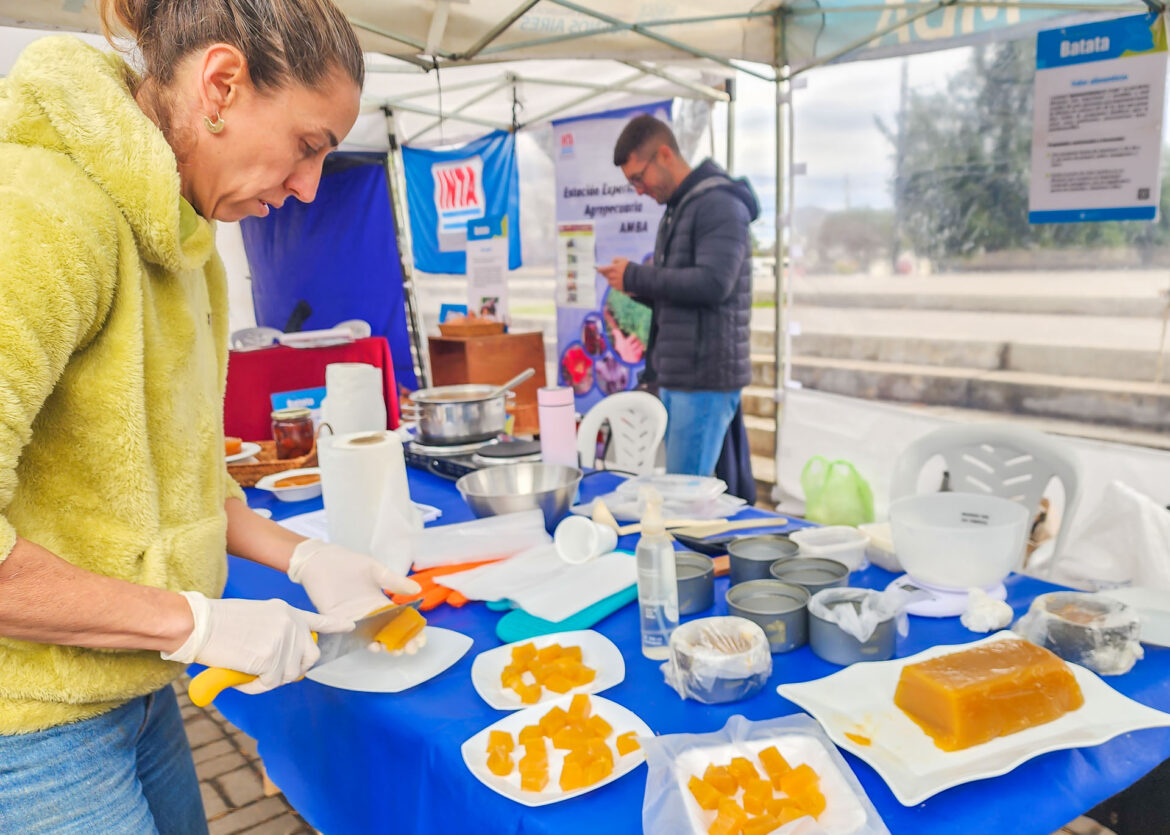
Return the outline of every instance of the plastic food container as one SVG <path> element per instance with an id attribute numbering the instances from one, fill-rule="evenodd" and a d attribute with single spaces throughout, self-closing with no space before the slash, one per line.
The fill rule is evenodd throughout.
<path id="1" fill-rule="evenodd" d="M 857 570 L 865 564 L 865 553 L 869 540 L 867 536 L 856 528 L 849 526 L 827 526 L 821 527 L 800 529 L 789 534 L 790 538 L 800 546 L 800 557 L 832 559 L 845 565 L 851 571 Z"/>
<path id="2" fill-rule="evenodd" d="M 697 619 L 681 625 L 672 632 L 670 642 L 671 657 L 662 667 L 666 682 L 684 698 L 690 698 L 708 704 L 724 703 L 749 697 L 762 689 L 771 673 L 772 663 L 767 638 L 759 625 L 745 618 L 724 616 Z"/>
<path id="3" fill-rule="evenodd" d="M 726 593 L 726 600 L 729 613 L 753 621 L 763 629 L 767 637 L 771 653 L 787 652 L 805 645 L 808 639 L 808 627 L 807 606 L 809 599 L 808 591 L 799 586 L 770 579 L 747 581 L 731 587 Z"/>
<path id="4" fill-rule="evenodd" d="M 847 585 L 849 570 L 843 563 L 828 559 L 799 557 L 773 564 L 770 569 L 771 576 L 777 580 L 806 588 L 810 595 L 826 588 L 841 587 Z"/>
<path id="5" fill-rule="evenodd" d="M 891 528 L 888 522 L 860 524 L 857 529 L 867 536 L 868 542 L 865 549 L 865 556 L 872 563 L 888 571 L 898 573 L 904 571 L 894 549 Z"/>
<path id="6" fill-rule="evenodd" d="M 743 537 L 734 540 L 728 545 L 729 563 L 729 581 L 732 586 L 745 581 L 770 578 L 769 567 L 778 560 L 790 559 L 798 554 L 799 546 L 786 536 L 777 534 L 764 535 Z"/>
<path id="7" fill-rule="evenodd" d="M 680 615 L 693 615 L 711 608 L 714 604 L 714 564 L 710 557 L 694 552 L 680 551 L 675 553 L 676 563 L 676 574 L 678 590 L 678 606 Z"/>
<path id="8" fill-rule="evenodd" d="M 1118 600 L 1099 594 L 1075 592 L 1054 592 L 1041 595 L 1034 599 L 1028 611 L 1013 627 L 1013 631 L 1031 641 L 1050 650 L 1063 659 L 1086 667 L 1102 675 L 1116 675 L 1128 672 L 1144 654 L 1140 641 L 1140 621 L 1137 613 Z"/>
<path id="9" fill-rule="evenodd" d="M 639 494 L 643 487 L 652 487 L 663 497 L 663 512 L 669 516 L 688 516 L 703 517 L 713 510 L 720 496 L 726 492 L 727 486 L 725 482 L 717 478 L 675 474 L 657 474 L 640 476 L 628 479 L 620 484 L 615 491 L 622 499 L 639 502 L 639 511 L 643 510 Z"/>
<path id="10" fill-rule="evenodd" d="M 840 626 L 842 615 L 838 610 L 842 607 L 850 607 L 853 611 L 852 616 L 859 617 L 866 607 L 865 601 L 881 593 L 866 589 L 834 588 L 819 592 L 811 598 L 809 605 L 809 644 L 814 654 L 827 661 L 844 666 L 861 661 L 883 661 L 893 657 L 896 649 L 896 619 L 893 614 L 878 621 L 867 640 L 863 641 Z"/>

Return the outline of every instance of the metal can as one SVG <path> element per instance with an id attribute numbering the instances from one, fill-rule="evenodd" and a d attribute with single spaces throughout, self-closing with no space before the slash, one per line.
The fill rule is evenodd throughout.
<path id="1" fill-rule="evenodd" d="M 314 429 L 310 410 L 306 408 L 291 408 L 272 411 L 271 416 L 272 432 L 277 459 L 288 459 L 301 457 L 307 455 L 312 451 L 314 443 Z"/>

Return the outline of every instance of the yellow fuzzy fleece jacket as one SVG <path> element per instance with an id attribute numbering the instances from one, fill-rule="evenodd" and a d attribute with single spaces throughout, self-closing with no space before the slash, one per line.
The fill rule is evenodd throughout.
<path id="1" fill-rule="evenodd" d="M 0 561 L 8 556 L 18 535 L 45 547 L 81 569 L 145 585 L 220 596 L 226 577 L 224 499 L 242 496 L 224 466 L 222 413 L 227 341 L 226 277 L 214 249 L 213 228 L 181 198 L 176 158 L 162 134 L 137 106 L 129 88 L 134 76 L 122 60 L 67 37 L 51 37 L 29 45 L 0 86 Z M 153 652 L 93 650 L 0 638 L 0 734 L 22 733 L 87 718 L 166 685 L 184 669 Z"/>

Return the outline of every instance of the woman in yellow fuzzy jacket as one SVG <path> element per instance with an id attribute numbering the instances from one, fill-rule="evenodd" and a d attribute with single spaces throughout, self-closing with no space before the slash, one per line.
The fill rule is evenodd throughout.
<path id="1" fill-rule="evenodd" d="M 354 618 L 386 603 L 382 590 L 414 591 L 413 582 L 389 573 L 368 557 L 297 536 L 250 512 L 224 466 L 222 416 L 227 336 L 224 270 L 214 251 L 212 221 L 264 215 L 288 199 L 313 200 L 324 157 L 355 123 L 364 71 L 361 52 L 350 26 L 329 0 L 101 0 L 102 20 L 135 36 L 145 72 L 139 75 L 121 59 L 64 36 L 30 45 L 0 85 L 0 832 L 207 832 L 198 786 L 170 683 L 192 661 L 256 674 L 257 680 L 239 689 L 256 693 L 296 679 L 319 657 L 310 632 L 350 630 Z M 219 600 L 226 574 L 225 550 L 284 571 L 304 585 L 318 613 L 296 610 L 282 601 Z"/>

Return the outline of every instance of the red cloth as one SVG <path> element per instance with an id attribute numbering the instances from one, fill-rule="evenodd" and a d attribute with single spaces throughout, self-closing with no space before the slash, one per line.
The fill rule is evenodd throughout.
<path id="1" fill-rule="evenodd" d="M 381 368 L 383 372 L 383 394 L 387 406 L 388 428 L 397 428 L 399 421 L 399 407 L 392 360 L 387 340 L 383 337 L 369 337 L 345 344 L 318 348 L 295 348 L 279 346 L 248 352 L 231 351 L 229 355 L 224 412 L 225 434 L 252 441 L 271 439 L 271 393 L 325 386 L 325 366 L 339 362 L 362 362 Z"/>

